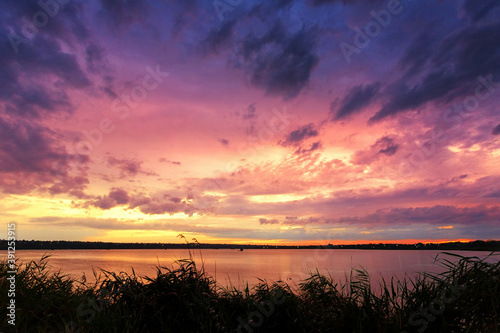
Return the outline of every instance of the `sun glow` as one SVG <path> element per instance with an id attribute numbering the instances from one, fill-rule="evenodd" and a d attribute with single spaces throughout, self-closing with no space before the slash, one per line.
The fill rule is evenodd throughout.
<path id="1" fill-rule="evenodd" d="M 310 195 L 285 194 L 280 194 L 278 195 L 258 195 L 250 196 L 250 201 L 258 203 L 266 203 L 287 202 L 291 202 L 295 201 L 302 200 L 309 197 Z"/>

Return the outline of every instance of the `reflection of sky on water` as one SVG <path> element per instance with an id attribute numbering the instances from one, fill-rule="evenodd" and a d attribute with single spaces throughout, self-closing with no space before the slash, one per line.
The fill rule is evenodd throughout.
<path id="1" fill-rule="evenodd" d="M 444 270 L 433 261 L 440 251 L 427 250 L 318 250 L 254 249 L 242 251 L 225 249 L 221 250 L 205 249 L 201 251 L 192 251 L 193 257 L 199 268 L 203 264 L 208 274 L 216 278 L 218 283 L 238 287 L 245 286 L 247 280 L 250 286 L 256 284 L 259 278 L 271 281 L 281 280 L 291 282 L 292 285 L 308 277 L 310 272 L 315 272 L 316 268 L 323 274 L 330 275 L 336 280 L 344 280 L 350 273 L 352 269 L 364 268 L 370 273 L 372 286 L 377 286 L 383 276 L 387 282 L 393 276 L 401 278 L 406 274 L 411 275 L 417 272 L 440 272 Z M 157 265 L 170 267 L 175 260 L 189 257 L 188 250 L 169 249 L 165 250 L 56 250 L 48 252 L 52 254 L 49 263 L 53 269 L 78 277 L 85 273 L 89 281 L 93 280 L 92 268 L 102 268 L 110 271 L 131 273 L 133 267 L 137 275 L 155 276 Z M 21 250 L 16 252 L 21 261 L 38 260 L 46 252 L 38 250 Z M 456 251 L 455 253 L 465 256 L 477 256 L 481 258 L 487 256 L 489 252 L 469 251 Z M 439 255 L 439 257 L 455 261 L 454 257 Z M 488 260 L 498 260 L 498 256 Z"/>

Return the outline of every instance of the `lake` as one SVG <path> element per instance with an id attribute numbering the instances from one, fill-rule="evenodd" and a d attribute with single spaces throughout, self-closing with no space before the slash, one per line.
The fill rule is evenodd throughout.
<path id="1" fill-rule="evenodd" d="M 445 269 L 435 263 L 435 258 L 442 251 L 426 250 L 355 250 L 333 249 L 247 249 L 243 251 L 228 249 L 204 249 L 202 250 L 191 250 L 195 261 L 200 268 L 203 264 L 208 273 L 215 278 L 218 283 L 224 286 L 233 286 L 239 289 L 244 288 L 247 282 L 251 286 L 259 282 L 258 278 L 270 281 L 284 280 L 293 285 L 310 276 L 309 272 L 318 270 L 322 273 L 329 274 L 337 281 L 342 280 L 354 269 L 364 268 L 370 273 L 372 286 L 377 287 L 383 276 L 388 282 L 392 276 L 400 278 L 420 272 L 441 272 Z M 133 267 L 137 275 L 156 276 L 156 265 L 175 267 L 175 260 L 189 258 L 189 251 L 182 249 L 141 249 L 137 250 L 127 249 L 112 250 L 16 250 L 16 256 L 22 262 L 40 259 L 44 253 L 51 254 L 50 267 L 79 279 L 84 273 L 89 281 L 94 281 L 92 270 L 101 268 L 110 271 L 131 273 Z M 490 252 L 474 251 L 447 251 L 465 256 L 486 257 Z M 439 258 L 457 260 L 453 257 L 440 254 Z M 498 261 L 499 256 L 489 257 L 488 261 Z"/>

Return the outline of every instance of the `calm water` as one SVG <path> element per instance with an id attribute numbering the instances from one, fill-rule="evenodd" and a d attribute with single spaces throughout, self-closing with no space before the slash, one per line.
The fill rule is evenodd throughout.
<path id="1" fill-rule="evenodd" d="M 318 269 L 321 273 L 329 274 L 337 280 L 345 280 L 345 276 L 350 274 L 352 268 L 364 268 L 370 273 L 372 286 L 378 286 L 382 276 L 388 281 L 393 275 L 399 278 L 419 272 L 440 272 L 445 270 L 435 263 L 434 259 L 440 251 L 418 250 L 323 250 L 251 249 L 242 251 L 225 249 L 204 249 L 193 252 L 195 262 L 199 265 L 203 264 L 208 273 L 217 279 L 218 284 L 243 288 L 247 281 L 250 286 L 256 284 L 259 278 L 275 281 L 280 279 L 294 284 L 308 277 L 310 272 Z M 189 258 L 188 250 L 166 249 L 168 250 L 55 250 L 51 251 L 39 250 L 17 250 L 16 255 L 21 261 L 38 260 L 45 253 L 51 254 L 50 264 L 52 269 L 61 271 L 78 278 L 85 274 L 88 280 L 93 280 L 92 269 L 104 269 L 117 272 L 124 271 L 130 273 L 132 266 L 137 275 L 156 276 L 155 265 L 159 265 L 171 267 L 175 260 Z M 455 253 L 465 256 L 477 256 L 483 259 L 489 252 L 469 251 L 455 251 Z M 499 260 L 499 256 L 487 259 L 491 261 Z M 441 255 L 439 257 L 456 260 L 452 257 Z"/>

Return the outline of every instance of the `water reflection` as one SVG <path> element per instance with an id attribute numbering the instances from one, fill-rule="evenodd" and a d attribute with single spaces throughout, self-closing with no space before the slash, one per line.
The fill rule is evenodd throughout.
<path id="1" fill-rule="evenodd" d="M 310 272 L 318 271 L 331 276 L 338 282 L 351 274 L 352 269 L 364 268 L 370 273 L 372 286 L 377 287 L 383 276 L 388 282 L 392 276 L 399 278 L 419 272 L 442 272 L 443 268 L 435 264 L 434 259 L 441 251 L 419 250 L 362 250 L 316 249 L 249 249 L 244 251 L 225 249 L 203 249 L 190 252 L 199 267 L 203 265 L 207 272 L 216 279 L 219 284 L 243 289 L 247 282 L 251 286 L 258 282 L 258 278 L 270 281 L 284 280 L 293 285 L 310 276 Z M 175 260 L 189 258 L 189 251 L 180 249 L 154 250 L 144 250 L 55 250 L 51 251 L 35 250 L 19 250 L 15 252 L 21 261 L 39 260 L 45 252 L 51 255 L 50 264 L 53 270 L 60 270 L 77 278 L 85 274 L 88 281 L 93 281 L 92 269 L 102 268 L 111 271 L 132 273 L 132 266 L 138 276 L 156 276 L 155 266 L 159 265 L 171 267 Z M 465 256 L 477 256 L 482 259 L 487 256 L 488 252 L 472 251 L 456 251 L 455 253 Z M 498 260 L 495 256 L 491 261 Z"/>

